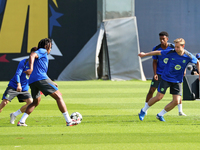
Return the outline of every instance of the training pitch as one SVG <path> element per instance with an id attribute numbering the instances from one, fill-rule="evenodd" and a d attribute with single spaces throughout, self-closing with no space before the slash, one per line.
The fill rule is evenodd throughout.
<path id="1" fill-rule="evenodd" d="M 176 107 L 164 116 L 166 122 L 161 122 L 156 119 L 156 114 L 160 112 L 171 100 L 169 89 L 163 99 L 148 110 L 148 114 L 143 121 L 140 121 L 138 117 L 140 110 L 144 105 L 146 95 L 150 85 L 150 81 L 122 81 L 118 82 L 114 81 L 103 81 L 99 80 L 95 81 L 56 82 L 67 106 L 69 114 L 75 112 L 79 112 L 83 115 L 83 120 L 81 124 L 73 127 L 67 127 L 63 116 L 60 111 L 59 111 L 55 101 L 49 96 L 43 96 L 40 104 L 26 120 L 27 127 L 17 127 L 17 123 L 20 119 L 22 115 L 18 115 L 14 125 L 9 122 L 10 119 L 9 114 L 19 109 L 22 105 L 15 99 L 5 107 L 0 115 L 0 150 L 33 150 L 37 149 L 48 150 L 72 149 L 91 150 L 104 150 L 108 149 L 119 150 L 127 149 L 144 150 L 149 149 L 153 150 L 192 149 L 200 149 L 200 100 L 190 101 L 183 101 L 183 112 L 188 116 L 178 116 L 178 108 Z M 0 82 L 0 89 L 1 97 L 9 82 Z"/>

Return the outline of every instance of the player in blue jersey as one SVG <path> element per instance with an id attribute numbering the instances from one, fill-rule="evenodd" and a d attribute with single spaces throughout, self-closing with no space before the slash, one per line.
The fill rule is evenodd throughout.
<path id="1" fill-rule="evenodd" d="M 24 59 L 19 62 L 18 67 L 14 76 L 10 81 L 7 88 L 4 93 L 2 99 L 2 101 L 0 105 L 0 113 L 6 105 L 10 102 L 11 102 L 14 97 L 17 97 L 19 102 L 25 102 L 27 103 L 20 108 L 20 109 L 15 112 L 10 114 L 10 123 L 13 124 L 17 116 L 25 111 L 28 105 L 32 102 L 32 98 L 29 92 L 27 91 L 29 90 L 28 79 L 25 73 L 23 72 L 29 69 L 29 66 L 28 59 Z M 34 52 L 36 49 L 36 47 L 33 47 L 31 50 L 31 52 Z"/>
<path id="2" fill-rule="evenodd" d="M 146 100 L 145 105 L 148 105 L 148 102 L 150 98 L 152 98 L 155 91 L 158 87 L 159 84 L 161 80 L 161 75 L 168 61 L 168 58 L 164 56 L 160 55 L 154 55 L 156 56 L 152 56 L 153 60 L 153 70 L 154 74 L 150 87 L 149 91 L 146 97 Z M 159 33 L 159 36 L 160 44 L 154 47 L 152 51 L 161 50 L 165 50 L 174 49 L 174 44 L 168 43 L 169 35 L 167 32 L 163 31 Z M 182 116 L 186 116 L 186 115 L 182 110 L 182 100 L 181 98 L 179 105 L 178 103 L 178 107 L 179 115 Z"/>
<path id="3" fill-rule="evenodd" d="M 158 90 L 157 95 L 149 100 L 148 105 L 145 105 L 145 107 L 141 109 L 140 113 L 139 114 L 139 120 L 143 120 L 146 114 L 146 112 L 150 107 L 163 98 L 168 87 L 170 87 L 170 94 L 172 94 L 173 98 L 173 100 L 168 104 L 165 107 L 161 112 L 157 114 L 156 118 L 160 120 L 161 121 L 165 121 L 163 115 L 165 114 L 174 108 L 178 104 L 181 99 L 182 92 L 182 88 L 181 83 L 183 82 L 183 78 L 185 70 L 186 67 L 189 62 L 196 64 L 198 71 L 200 70 L 199 62 L 196 57 L 186 50 L 184 49 L 185 45 L 185 41 L 183 38 L 179 38 L 175 40 L 174 39 L 175 47 L 175 51 L 174 49 L 170 50 L 154 51 L 153 52 L 145 53 L 141 52 L 138 56 L 142 57 L 156 55 L 160 55 L 168 57 L 168 62 L 162 73 L 161 77 L 161 81 L 158 87 L 157 92 Z M 199 81 L 200 79 L 200 74 L 199 76 Z"/>
<path id="4" fill-rule="evenodd" d="M 79 124 L 80 122 L 71 119 L 68 113 L 67 108 L 61 94 L 57 88 L 57 84 L 52 81 L 51 80 L 47 75 L 48 65 L 49 60 L 48 59 L 48 54 L 50 53 L 52 45 L 52 41 L 50 39 L 46 38 L 41 40 L 38 44 L 38 50 L 33 53 L 31 53 L 29 61 L 29 67 L 31 68 L 24 72 L 31 77 L 29 79 L 29 84 L 31 89 L 31 93 L 33 98 L 33 102 L 28 106 L 20 121 L 18 122 L 17 126 L 28 126 L 24 123 L 30 114 L 39 104 L 41 100 L 40 90 L 45 96 L 49 95 L 56 100 L 58 106 L 60 111 L 61 111 L 66 121 L 66 125 L 69 126 L 73 126 Z"/>

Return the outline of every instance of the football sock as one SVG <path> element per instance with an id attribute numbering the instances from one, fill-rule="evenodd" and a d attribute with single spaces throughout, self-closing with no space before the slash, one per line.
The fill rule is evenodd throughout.
<path id="1" fill-rule="evenodd" d="M 182 104 L 178 104 L 178 108 L 179 112 L 182 112 Z"/>
<path id="2" fill-rule="evenodd" d="M 68 113 L 68 112 L 67 110 L 64 114 L 63 112 L 64 119 L 65 117 L 66 122 L 71 122 L 71 119 Z"/>
<path id="3" fill-rule="evenodd" d="M 26 113 L 25 112 L 20 120 L 21 123 L 25 123 L 25 122 L 29 115 Z"/>
<path id="4" fill-rule="evenodd" d="M 13 113 L 14 115 L 15 116 L 16 116 L 22 113 L 20 109 Z"/>
<path id="5" fill-rule="evenodd" d="M 145 103 L 145 107 L 142 109 L 145 113 L 147 111 L 150 106 L 149 107 L 148 103 Z"/>
<path id="6" fill-rule="evenodd" d="M 162 116 L 168 112 L 164 109 L 157 115 Z"/>

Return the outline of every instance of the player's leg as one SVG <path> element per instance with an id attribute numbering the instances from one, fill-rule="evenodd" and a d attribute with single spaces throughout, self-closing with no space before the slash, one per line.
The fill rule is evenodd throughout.
<path id="1" fill-rule="evenodd" d="M 3 99 L 0 105 L 0 112 L 2 112 L 3 108 L 10 102 L 6 99 Z"/>
<path id="2" fill-rule="evenodd" d="M 59 91 L 58 90 L 53 93 L 49 95 L 56 100 L 59 110 L 63 113 L 67 111 L 67 108 L 63 99 Z"/>
<path id="3" fill-rule="evenodd" d="M 22 113 L 25 112 L 25 111 L 29 104 L 30 105 L 33 101 L 32 97 L 31 99 L 30 97 L 29 99 L 22 100 L 27 103 L 21 107 L 20 110 Z"/>
<path id="4" fill-rule="evenodd" d="M 150 88 L 146 97 L 146 103 L 148 103 L 148 101 L 152 98 L 155 91 L 158 87 L 159 85 L 159 83 L 161 79 L 161 75 L 158 75 L 158 80 L 155 80 L 153 76 L 153 78 L 151 82 Z"/>
<path id="5" fill-rule="evenodd" d="M 174 95 L 173 96 L 173 99 L 170 103 L 166 105 L 164 109 L 159 113 L 158 113 L 156 117 L 161 121 L 165 121 L 163 117 L 163 115 L 170 111 L 171 110 L 180 103 L 181 99 L 182 92 L 182 88 L 181 83 L 170 83 L 170 94 Z"/>
<path id="6" fill-rule="evenodd" d="M 20 92 L 17 97 L 18 97 L 18 100 L 20 103 L 25 102 L 27 103 L 20 108 L 20 109 L 15 112 L 10 114 L 10 123 L 13 124 L 14 124 L 16 117 L 22 113 L 24 113 L 28 105 L 32 103 L 33 100 L 32 99 L 31 94 L 27 91 L 22 91 L 24 92 Z"/>
<path id="7" fill-rule="evenodd" d="M 142 121 L 144 118 L 148 109 L 157 102 L 161 100 L 164 96 L 165 93 L 167 89 L 170 85 L 169 83 L 161 79 L 158 87 L 158 91 L 155 97 L 153 97 L 149 100 L 147 104 L 145 104 L 145 107 L 141 109 L 140 113 L 137 115 L 139 115 L 139 119 Z"/>
<path id="8" fill-rule="evenodd" d="M 65 103 L 63 99 L 61 94 L 58 89 L 55 85 L 50 79 L 48 79 L 40 81 L 40 89 L 45 96 L 48 95 L 49 95 L 56 100 L 59 110 L 61 111 L 66 121 L 68 127 L 69 126 L 77 125 L 78 123 L 72 120 L 71 119 L 67 110 L 66 104 Z"/>
<path id="9" fill-rule="evenodd" d="M 151 98 L 148 103 L 148 106 L 147 107 L 149 106 L 150 107 L 155 104 L 155 103 L 159 101 L 163 98 L 165 94 L 167 89 L 170 85 L 169 83 L 163 80 L 160 80 L 160 83 L 158 87 L 158 91 L 155 97 Z M 145 108 L 147 109 L 144 109 L 144 111 L 145 111 L 149 108 Z"/>
<path id="10" fill-rule="evenodd" d="M 44 79 L 46 80 L 41 80 L 33 83 L 29 86 L 31 86 L 31 94 L 32 92 L 32 87 L 33 85 L 37 86 L 37 87 L 45 96 L 49 95 L 55 99 L 59 108 L 59 109 L 62 113 L 66 121 L 68 126 L 70 126 L 77 125 L 78 123 L 71 120 L 71 119 L 67 111 L 67 108 L 61 94 L 58 90 L 58 89 L 53 82 L 49 79 Z M 27 107 L 28 109 L 31 104 L 32 106 L 32 103 Z M 28 111 L 27 113 L 29 113 Z M 32 95 L 33 97 L 33 94 Z M 34 100 L 33 101 L 34 103 Z"/>
<path id="11" fill-rule="evenodd" d="M 154 93 L 156 89 L 155 87 L 150 87 L 149 91 L 146 97 L 146 103 L 148 103 L 148 101 L 152 98 Z"/>
<path id="12" fill-rule="evenodd" d="M 18 126 L 28 126 L 25 124 L 26 120 L 33 111 L 39 104 L 41 100 L 41 97 L 39 97 L 34 99 L 33 98 L 33 102 L 27 106 L 27 107 L 23 115 L 17 125 Z"/>
<path id="13" fill-rule="evenodd" d="M 181 99 L 181 96 L 179 95 L 173 95 L 173 99 L 170 103 L 165 106 L 165 107 L 161 112 L 157 114 L 156 118 L 160 120 L 161 121 L 165 121 L 164 116 L 163 118 L 164 114 L 165 114 L 170 111 L 176 106 L 178 105 Z"/>
<path id="14" fill-rule="evenodd" d="M 41 97 L 39 89 L 37 87 L 37 83 L 33 82 L 35 83 L 30 84 L 31 90 L 31 94 L 33 98 L 33 99 L 32 103 L 29 104 L 26 109 L 25 112 L 18 123 L 17 126 L 27 126 L 25 123 L 26 120 L 30 114 L 31 113 L 32 113 L 34 109 L 38 106 L 41 100 Z"/>
<path id="15" fill-rule="evenodd" d="M 167 105 L 165 110 L 168 112 L 169 111 L 179 104 L 181 103 L 182 97 L 181 99 L 182 91 L 182 84 L 180 83 L 173 83 L 172 85 L 171 83 L 170 90 L 170 94 L 174 95 L 173 96 L 173 101 Z"/>
<path id="16" fill-rule="evenodd" d="M 10 102 L 8 101 L 12 102 L 11 101 L 14 97 L 18 95 L 18 92 L 13 88 L 9 86 L 8 86 L 3 95 L 1 104 L 0 105 L 0 112 L 2 112 L 3 108 Z"/>
<path id="17" fill-rule="evenodd" d="M 10 114 L 10 123 L 13 124 L 14 124 L 16 117 L 22 113 L 24 113 L 28 105 L 32 103 L 33 100 L 31 99 L 33 98 L 29 98 L 24 100 L 19 100 L 21 103 L 22 101 L 27 103 L 20 108 L 20 109 L 15 112 Z"/>
<path id="18" fill-rule="evenodd" d="M 179 116 L 188 116 L 183 112 L 182 107 L 182 99 L 181 97 L 180 103 L 178 105 Z"/>
<path id="19" fill-rule="evenodd" d="M 155 103 L 159 101 L 163 98 L 165 94 L 158 92 L 157 92 L 156 96 L 150 99 L 148 103 L 149 107 L 150 107 L 155 104 Z"/>
<path id="20" fill-rule="evenodd" d="M 181 96 L 179 95 L 173 95 L 173 99 L 170 103 L 166 105 L 164 109 L 168 112 L 171 111 L 174 107 L 178 105 L 181 99 Z"/>
<path id="21" fill-rule="evenodd" d="M 78 124 L 81 123 L 71 119 L 67 110 L 66 104 L 65 103 L 60 92 L 58 90 L 53 93 L 49 95 L 56 100 L 59 110 L 61 111 L 66 121 L 66 125 L 69 126 L 73 126 Z"/>
<path id="22" fill-rule="evenodd" d="M 152 98 L 155 91 L 158 87 L 161 80 L 161 75 L 156 76 L 158 77 L 157 81 L 155 78 L 154 80 L 154 76 L 151 82 L 150 88 L 148 93 L 146 97 L 146 99 L 145 106 L 143 107 L 148 107 L 148 103 L 151 98 Z M 147 112 L 146 110 L 146 114 L 147 116 Z"/>
<path id="23" fill-rule="evenodd" d="M 32 103 L 29 104 L 26 109 L 25 112 L 25 114 L 26 112 L 29 116 L 33 111 L 39 104 L 41 100 L 41 96 L 37 98 L 34 98 L 32 102 Z"/>
<path id="24" fill-rule="evenodd" d="M 164 94 L 163 94 L 159 92 L 157 92 L 157 95 L 149 100 L 149 102 L 144 106 L 146 107 L 142 108 L 139 114 L 139 119 L 142 121 L 144 118 L 148 109 L 154 104 L 159 101 L 163 98 Z"/>
<path id="25" fill-rule="evenodd" d="M 32 103 L 33 100 L 30 93 L 27 91 L 22 91 L 24 92 L 19 92 L 18 97 L 17 95 L 18 99 L 18 100 L 20 103 L 25 102 L 26 102 L 26 104 L 22 106 L 19 110 L 13 113 L 13 114 L 15 117 L 20 114 L 24 112 L 25 112 L 26 109 L 28 105 Z"/>

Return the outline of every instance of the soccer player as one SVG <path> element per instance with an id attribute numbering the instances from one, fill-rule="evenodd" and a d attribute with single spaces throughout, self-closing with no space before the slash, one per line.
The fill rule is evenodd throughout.
<path id="1" fill-rule="evenodd" d="M 168 61 L 168 60 L 167 56 L 157 55 L 153 56 L 152 55 L 153 61 L 153 70 L 154 74 L 150 87 L 149 91 L 146 97 L 146 101 L 145 104 L 146 106 L 150 98 L 152 98 L 155 91 L 157 89 L 161 79 L 161 75 Z M 160 44 L 154 47 L 152 51 L 161 50 L 167 50 L 174 49 L 174 44 L 168 43 L 169 36 L 167 32 L 163 31 L 159 33 Z M 181 116 L 185 116 L 187 115 L 183 113 L 182 108 L 182 100 L 180 100 L 180 103 L 178 105 L 179 115 Z"/>
<path id="2" fill-rule="evenodd" d="M 80 122 L 71 119 L 68 113 L 67 108 L 61 94 L 57 88 L 57 84 L 52 81 L 47 75 L 48 65 L 48 54 L 50 53 L 52 45 L 52 41 L 50 39 L 46 38 L 41 40 L 38 44 L 38 50 L 33 53 L 31 53 L 29 60 L 29 67 L 31 68 L 24 72 L 31 77 L 29 79 L 29 84 L 31 89 L 31 93 L 33 98 L 33 102 L 28 106 L 20 121 L 18 122 L 17 126 L 28 126 L 24 123 L 30 114 L 39 104 L 41 100 L 40 90 L 45 96 L 49 95 L 56 100 L 58 106 L 60 111 L 61 111 L 66 121 L 66 125 L 69 126 L 73 126 L 79 124 Z"/>
<path id="3" fill-rule="evenodd" d="M 14 97 L 17 97 L 19 102 L 26 102 L 26 104 L 20 108 L 20 109 L 15 112 L 10 114 L 10 123 L 13 124 L 14 124 L 16 117 L 17 116 L 25 111 L 28 105 L 32 102 L 32 98 L 30 93 L 28 92 L 29 88 L 28 82 L 28 78 L 24 72 L 25 71 L 30 68 L 29 67 L 28 59 L 24 59 L 19 62 L 18 67 L 14 76 L 10 81 L 7 88 L 4 93 L 2 99 L 2 101 L 0 105 L 0 112 L 2 112 L 3 108 L 10 102 L 11 102 Z M 34 47 L 31 50 L 31 52 L 33 52 L 38 49 L 35 47 Z"/>
<path id="4" fill-rule="evenodd" d="M 196 57 L 186 50 L 184 49 L 185 45 L 185 41 L 183 38 L 179 38 L 174 40 L 175 46 L 175 51 L 174 49 L 170 50 L 154 51 L 147 53 L 145 53 L 141 52 L 138 56 L 142 57 L 156 55 L 160 55 L 168 57 L 168 62 L 162 73 L 161 78 L 161 80 L 157 90 L 157 95 L 149 100 L 147 106 L 146 104 L 144 108 L 142 108 L 139 114 L 139 119 L 142 121 L 144 118 L 148 109 L 157 102 L 161 100 L 165 94 L 166 91 L 169 86 L 170 88 L 170 94 L 172 94 L 172 101 L 168 104 L 165 107 L 161 112 L 157 114 L 156 118 L 160 120 L 161 121 L 165 121 L 164 117 L 163 116 L 177 105 L 181 99 L 182 92 L 182 88 L 181 84 L 183 81 L 184 72 L 186 67 L 189 62 L 194 63 L 196 64 L 198 71 L 200 70 L 199 63 L 199 62 Z M 199 76 L 199 81 L 200 79 L 200 74 Z"/>

